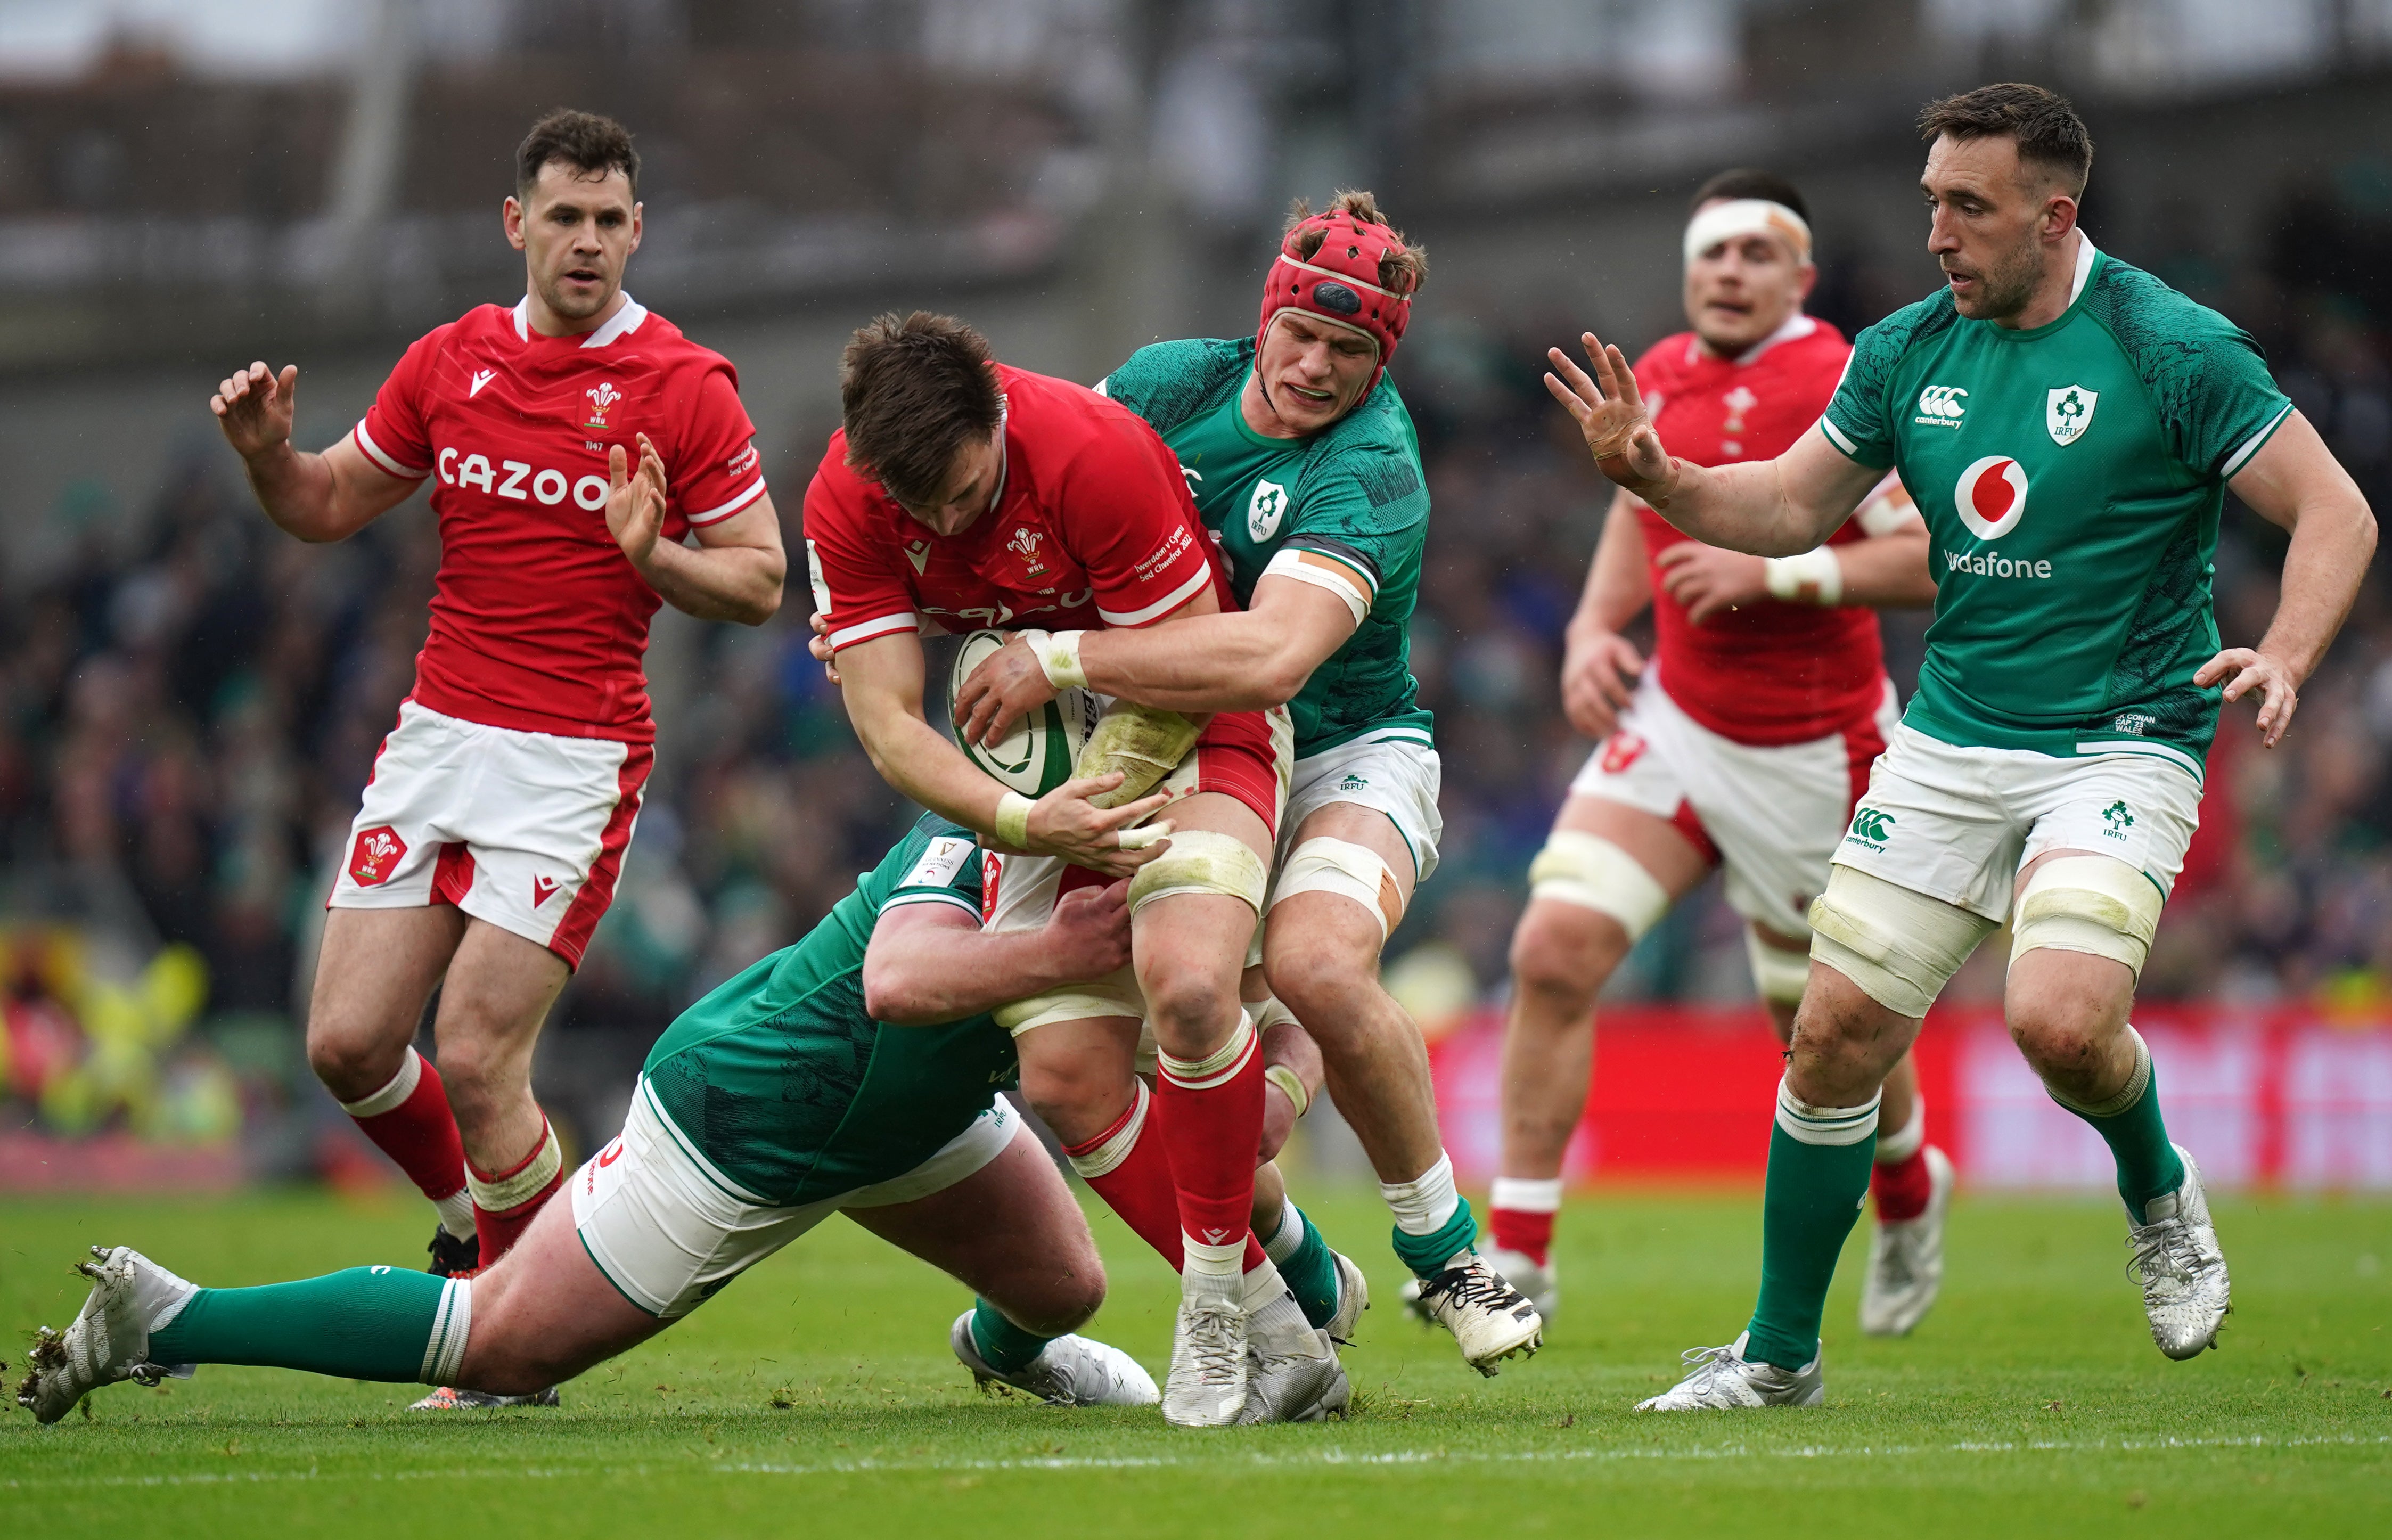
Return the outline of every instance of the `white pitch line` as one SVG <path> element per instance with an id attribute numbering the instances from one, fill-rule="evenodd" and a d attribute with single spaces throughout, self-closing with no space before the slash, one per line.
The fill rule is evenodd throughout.
<path id="1" fill-rule="evenodd" d="M 1039 1456 L 991 1459 L 848 1459 L 800 1464 L 725 1461 L 666 1468 L 674 1472 L 695 1468 L 728 1475 L 805 1477 L 871 1474 L 1101 1471 L 1208 1468 L 1238 1463 L 1262 1467 L 1365 1467 L 1808 1459 L 1855 1460 L 1913 1458 L 1941 1455 L 2148 1453 L 2231 1448 L 2281 1449 L 2392 1445 L 2392 1434 L 2277 1438 L 2263 1436 L 2071 1441 L 1963 1442 L 1939 1445 L 1800 1445 L 1774 1448 L 1738 1444 L 1657 1449 L 1606 1448 L 1504 1452 L 1445 1450 L 1349 1451 L 1337 1447 L 1291 1454 L 1253 1453 L 1217 1456 Z M 470 1467 L 432 1469 L 322 1473 L 317 1466 L 299 1470 L 0 1480 L 0 1490 L 202 1486 L 292 1481 L 369 1481 L 470 1479 L 566 1479 L 650 1475 L 650 1465 L 574 1467 Z"/>

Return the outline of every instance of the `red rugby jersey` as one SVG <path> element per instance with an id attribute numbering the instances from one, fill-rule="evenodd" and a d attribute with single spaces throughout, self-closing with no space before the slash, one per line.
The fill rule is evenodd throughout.
<path id="1" fill-rule="evenodd" d="M 526 306 L 483 306 L 423 336 L 408 350 L 351 436 L 358 448 L 390 475 L 436 478 L 430 500 L 439 522 L 443 551 L 427 642 L 419 656 L 413 698 L 436 711 L 484 724 L 554 735 L 647 741 L 655 736 L 642 660 L 658 596 L 624 556 L 604 524 L 609 448 L 620 444 L 636 471 L 639 431 L 648 434 L 667 467 L 669 501 L 661 539 L 679 541 L 694 527 L 726 519 L 766 493 L 733 366 L 626 295 L 615 317 L 589 334 L 551 338 L 530 330 Z"/>
<path id="2" fill-rule="evenodd" d="M 834 650 L 929 623 L 949 632 L 1028 626 L 1055 630 L 1141 626 L 1160 621 L 1211 584 L 1225 610 L 1238 607 L 1202 527 L 1176 459 L 1142 417 L 1079 385 L 999 365 L 1006 403 L 1002 478 L 993 507 L 955 537 L 938 537 L 918 523 L 879 487 L 847 466 L 844 431 L 835 434 L 804 499 L 804 535 L 814 597 Z"/>
<path id="3" fill-rule="evenodd" d="M 1734 741 L 1764 747 L 1825 737 L 1875 713 L 1882 700 L 1884 673 L 1878 617 L 1865 606 L 1826 607 L 1766 599 L 1696 624 L 1664 588 L 1658 558 L 1663 549 L 1690 538 L 1640 502 L 1636 507 L 1649 558 L 1660 686 L 1700 724 Z M 1771 338 L 1734 359 L 1710 355 L 1692 332 L 1665 338 L 1638 360 L 1634 373 L 1668 451 L 1702 465 L 1774 458 L 1788 450 L 1825 412 L 1851 349 L 1835 327 L 1798 315 Z M 1857 518 L 1831 535 L 1830 544 L 1865 538 Z"/>

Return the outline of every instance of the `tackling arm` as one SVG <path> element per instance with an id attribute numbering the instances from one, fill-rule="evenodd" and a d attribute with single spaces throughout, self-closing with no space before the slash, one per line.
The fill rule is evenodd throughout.
<path id="1" fill-rule="evenodd" d="M 862 974 L 866 1011 L 875 1020 L 899 1025 L 938 1024 L 1112 972 L 1131 960 L 1125 882 L 1101 888 L 1082 888 L 1062 895 L 1046 924 L 1034 931 L 986 932 L 971 917 L 950 904 L 916 904 L 883 911 L 868 945 Z"/>
<path id="2" fill-rule="evenodd" d="M 295 450 L 290 443 L 295 406 L 296 365 L 286 366 L 278 375 L 260 360 L 221 382 L 209 405 L 231 447 L 241 456 L 253 491 L 268 517 L 280 528 L 304 542 L 325 542 L 344 539 L 412 494 L 421 479 L 392 475 L 370 462 L 346 436 L 321 454 Z"/>
<path id="3" fill-rule="evenodd" d="M 2194 677 L 2204 686 L 2225 681 L 2224 698 L 2230 702 L 2256 689 L 2263 697 L 2256 721 L 2267 747 L 2280 742 L 2296 708 L 2298 689 L 2311 676 L 2351 608 L 2376 544 L 2376 522 L 2360 491 L 2305 417 L 2295 411 L 2229 484 L 2237 495 L 2263 517 L 2292 534 L 2282 574 L 2280 603 L 2268 631 L 2256 648 L 2229 647 L 2216 654 Z"/>
<path id="4" fill-rule="evenodd" d="M 1598 467 L 1616 484 L 1642 499 L 1670 524 L 1707 544 L 1763 556 L 1796 555 L 1819 546 L 1852 515 L 1883 474 L 1847 458 L 1819 433 L 1808 433 L 1777 460 L 1701 467 L 1667 453 L 1652 425 L 1629 365 L 1618 347 L 1601 345 L 1591 332 L 1581 337 L 1594 369 L 1592 377 L 1558 348 L 1550 349 L 1546 387 L 1576 419 Z"/>

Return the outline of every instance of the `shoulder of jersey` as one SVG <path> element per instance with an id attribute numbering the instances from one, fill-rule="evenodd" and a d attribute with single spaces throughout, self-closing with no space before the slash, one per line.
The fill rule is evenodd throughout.
<path id="1" fill-rule="evenodd" d="M 1651 388 L 1652 383 L 1673 379 L 1682 374 L 1688 365 L 1688 354 L 1695 336 L 1690 330 L 1668 335 L 1655 343 L 1635 359 L 1632 368 L 1640 384 L 1640 388 Z"/>
<path id="2" fill-rule="evenodd" d="M 2087 297 L 2088 304 L 2113 324 L 2124 319 L 2144 338 L 2189 341 L 2242 332 L 2231 319 L 2177 290 L 2154 275 L 2105 254 L 2101 269 Z"/>

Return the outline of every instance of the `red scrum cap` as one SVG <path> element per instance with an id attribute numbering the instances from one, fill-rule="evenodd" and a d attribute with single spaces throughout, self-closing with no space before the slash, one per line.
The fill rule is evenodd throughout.
<path id="1" fill-rule="evenodd" d="M 1258 353 L 1273 320 L 1282 309 L 1296 308 L 1317 319 L 1370 337 L 1377 347 L 1377 367 L 1363 396 L 1377 385 L 1403 334 L 1409 317 L 1410 297 L 1380 285 L 1381 257 L 1406 250 L 1392 229 L 1339 208 L 1301 220 L 1288 231 L 1267 281 L 1256 337 Z M 1299 254 L 1302 238 L 1315 230 L 1321 232 L 1320 244 L 1308 259 Z"/>

